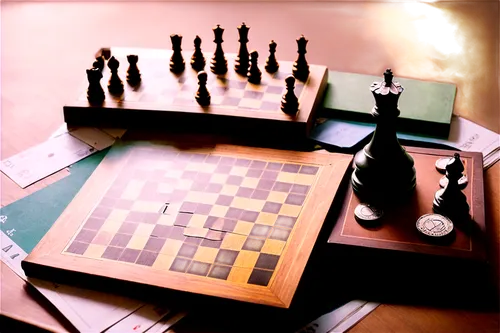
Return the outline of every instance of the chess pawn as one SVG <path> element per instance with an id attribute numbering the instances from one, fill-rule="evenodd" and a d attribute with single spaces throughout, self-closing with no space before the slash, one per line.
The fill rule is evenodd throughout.
<path id="1" fill-rule="evenodd" d="M 258 67 L 258 52 L 253 50 L 250 54 L 250 68 L 247 75 L 249 83 L 258 84 L 261 82 L 261 78 L 262 74 L 259 68 Z"/>
<path id="2" fill-rule="evenodd" d="M 238 54 L 235 60 L 235 64 L 234 68 L 237 73 L 244 76 L 247 74 L 249 66 L 249 52 L 247 48 L 249 27 L 246 26 L 244 22 L 239 26 L 237 27 L 239 34 L 239 38 L 240 46 Z"/>
<path id="3" fill-rule="evenodd" d="M 438 190 L 435 194 L 433 202 L 433 208 L 434 212 L 448 217 L 455 223 L 467 221 L 470 217 L 469 212 L 470 207 L 468 205 L 466 196 L 461 190 L 458 183 L 459 179 L 463 176 L 464 167 L 459 154 L 455 153 L 453 158 L 450 160 L 446 166 L 446 175 L 449 181 L 445 188 Z"/>
<path id="4" fill-rule="evenodd" d="M 138 59 L 138 55 L 127 55 L 127 60 L 129 63 L 129 67 L 127 71 L 127 81 L 130 85 L 134 86 L 138 84 L 141 80 L 141 75 L 139 70 L 137 66 Z"/>
<path id="5" fill-rule="evenodd" d="M 269 51 L 270 53 L 268 58 L 266 61 L 265 70 L 269 73 L 274 73 L 279 69 L 279 65 L 276 59 L 276 58 L 275 54 L 277 45 L 274 41 L 273 39 L 269 44 Z"/>
<path id="6" fill-rule="evenodd" d="M 223 40 L 222 37 L 224 30 L 218 25 L 212 29 L 214 33 L 214 41 L 216 44 L 216 49 L 212 58 L 210 68 L 213 73 L 217 75 L 222 75 L 226 74 L 228 69 L 227 64 L 227 60 L 225 57 L 222 47 Z"/>
<path id="7" fill-rule="evenodd" d="M 176 74 L 182 73 L 183 72 L 185 68 L 185 64 L 181 51 L 182 36 L 180 35 L 174 34 L 170 36 L 172 44 L 172 48 L 173 52 L 170 61 L 170 71 Z"/>
<path id="8" fill-rule="evenodd" d="M 111 76 L 108 83 L 108 89 L 111 94 L 116 95 L 120 95 L 122 94 L 124 90 L 124 86 L 122 81 L 118 75 L 119 62 L 113 55 L 108 61 L 108 68 L 109 68 L 111 72 Z"/>
<path id="9" fill-rule="evenodd" d="M 197 35 L 194 40 L 194 44 L 195 50 L 192 56 L 190 61 L 192 68 L 196 70 L 196 71 L 200 71 L 204 69 L 206 63 L 205 60 L 204 56 L 201 50 L 201 38 Z"/>
<path id="10" fill-rule="evenodd" d="M 389 68 L 384 74 L 384 80 L 380 82 L 375 82 L 371 85 L 370 89 L 375 99 L 375 105 L 372 110 L 372 115 L 376 120 L 377 125 L 370 142 L 354 156 L 354 170 L 351 177 L 351 184 L 356 195 L 362 200 L 370 204 L 376 204 L 383 205 L 408 198 L 416 186 L 416 172 L 413 159 L 400 144 L 396 135 L 396 122 L 400 112 L 398 108 L 398 100 L 404 89 L 398 82 L 393 82 L 393 74 Z"/>
<path id="11" fill-rule="evenodd" d="M 87 92 L 87 97 L 88 101 L 92 104 L 97 104 L 95 105 L 101 104 L 105 99 L 105 94 L 100 82 L 103 76 L 99 68 L 94 68 L 88 69 L 86 71 L 89 84 Z"/>
<path id="12" fill-rule="evenodd" d="M 298 100 L 294 92 L 295 78 L 291 75 L 285 79 L 286 87 L 286 93 L 283 95 L 281 103 L 281 110 L 285 113 L 289 115 L 297 115 L 299 105 Z"/>
<path id="13" fill-rule="evenodd" d="M 293 63 L 293 74 L 295 78 L 301 81 L 305 82 L 308 77 L 310 72 L 309 70 L 309 66 L 306 60 L 305 55 L 307 53 L 306 48 L 308 41 L 302 34 L 301 37 L 297 39 L 298 51 L 298 56 L 297 60 Z"/>
<path id="14" fill-rule="evenodd" d="M 198 81 L 199 87 L 196 93 L 195 98 L 199 105 L 200 105 L 204 107 L 210 105 L 211 97 L 207 89 L 207 79 L 208 77 L 206 72 L 201 70 L 198 74 Z"/>

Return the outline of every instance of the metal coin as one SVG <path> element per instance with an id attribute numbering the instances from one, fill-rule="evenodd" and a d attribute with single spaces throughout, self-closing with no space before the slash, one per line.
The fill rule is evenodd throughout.
<path id="1" fill-rule="evenodd" d="M 422 234 L 429 237 L 436 238 L 441 238 L 449 235 L 454 229 L 453 222 L 445 216 L 438 214 L 427 214 L 422 216 L 417 220 L 416 225 L 418 231 Z"/>
<path id="2" fill-rule="evenodd" d="M 453 157 L 442 157 L 444 158 L 440 158 L 435 162 L 435 166 L 437 170 L 441 173 L 446 173 L 446 166 L 452 158 Z"/>
<path id="3" fill-rule="evenodd" d="M 355 209 L 354 212 L 355 216 L 358 220 L 366 222 L 366 221 L 370 221 L 374 222 L 379 220 L 383 217 L 384 213 L 383 210 L 377 208 L 371 205 L 367 204 L 358 204 Z"/>
<path id="4" fill-rule="evenodd" d="M 466 187 L 468 183 L 468 179 L 466 175 L 464 175 L 458 180 L 458 184 L 460 189 L 464 189 Z M 439 185 L 443 188 L 445 188 L 447 185 L 449 181 L 450 180 L 446 177 L 448 176 L 443 176 L 439 181 Z"/>

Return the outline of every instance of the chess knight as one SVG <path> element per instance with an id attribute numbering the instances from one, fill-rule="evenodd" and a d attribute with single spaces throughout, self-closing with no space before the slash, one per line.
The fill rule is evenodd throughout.
<path id="1" fill-rule="evenodd" d="M 391 70 L 387 69 L 384 74 L 384 80 L 380 82 L 374 82 L 370 88 L 375 100 L 375 105 L 372 110 L 372 115 L 376 120 L 377 126 L 370 142 L 360 151 L 355 155 L 354 160 L 355 169 L 352 174 L 351 183 L 354 191 L 360 200 L 370 203 L 385 205 L 408 197 L 413 191 L 416 185 L 416 172 L 413 159 L 399 143 L 396 133 L 396 122 L 400 112 L 398 108 L 398 100 L 404 89 L 398 82 L 393 82 L 393 75 Z"/>

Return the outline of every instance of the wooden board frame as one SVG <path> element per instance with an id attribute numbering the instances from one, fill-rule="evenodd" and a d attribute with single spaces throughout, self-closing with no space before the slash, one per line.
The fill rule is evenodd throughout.
<path id="1" fill-rule="evenodd" d="M 213 296 L 285 308 L 289 307 L 309 257 L 341 181 L 352 159 L 351 155 L 321 153 L 317 152 L 298 152 L 259 148 L 253 148 L 221 144 L 211 148 L 200 148 L 191 152 L 207 152 L 234 157 L 256 157 L 265 158 L 271 156 L 273 160 L 301 162 L 320 166 L 317 180 L 298 218 L 294 229 L 279 260 L 275 274 L 267 287 L 247 284 L 241 284 L 181 273 L 156 270 L 149 267 L 131 267 L 119 262 L 101 261 L 62 253 L 73 236 L 107 188 L 111 185 L 114 179 L 113 175 L 123 166 L 125 159 L 111 151 L 46 235 L 27 258 L 21 264 L 28 277 L 61 276 L 61 272 L 75 273 L 81 277 L 90 276 L 117 281 L 130 282 L 134 285 L 150 286 Z"/>
<path id="2" fill-rule="evenodd" d="M 477 227 L 472 233 L 465 231 L 458 225 L 454 225 L 457 238 L 467 238 L 470 245 L 468 249 L 460 248 L 453 243 L 446 245 L 429 244 L 424 241 L 415 242 L 404 238 L 403 233 L 398 233 L 400 239 L 388 239 L 387 234 L 377 234 L 377 229 L 369 230 L 362 227 L 355 221 L 354 217 L 347 213 L 360 202 L 352 190 L 352 185 L 348 185 L 344 200 L 335 225 L 330 235 L 328 242 L 334 244 L 338 244 L 370 248 L 408 252 L 481 261 L 486 261 L 486 253 L 484 243 L 484 237 L 486 230 L 484 204 L 483 173 L 482 154 L 475 152 L 460 152 L 460 156 L 465 162 L 465 172 L 469 179 L 468 189 L 463 193 L 466 193 L 471 215 Z M 405 147 L 408 153 L 416 159 L 420 155 L 432 156 L 432 163 L 428 162 L 425 172 L 434 169 L 431 174 L 421 174 L 417 167 L 417 190 L 420 177 L 430 178 L 429 182 L 435 184 L 435 188 L 430 189 L 432 196 L 439 188 L 438 181 L 443 175 L 435 170 L 434 162 L 440 157 L 453 157 L 455 151 L 449 150 L 409 147 Z M 405 223 L 408 227 L 393 227 L 397 231 L 413 227 L 416 235 L 415 221 L 402 218 L 398 223 Z M 432 213 L 432 199 L 426 205 L 425 213 Z M 356 234 L 348 232 L 346 228 L 355 228 Z M 351 170 L 345 179 L 350 181 Z"/>
<path id="3" fill-rule="evenodd" d="M 243 132 L 247 134 L 256 135 L 255 126 L 275 132 L 280 132 L 286 135 L 299 135 L 306 138 L 314 124 L 316 112 L 321 106 L 328 83 L 328 71 L 326 66 L 309 64 L 310 74 L 305 86 L 299 98 L 299 113 L 295 116 L 287 115 L 280 110 L 272 111 L 246 110 L 212 105 L 207 108 L 203 108 L 198 105 L 183 105 L 155 102 L 137 102 L 124 100 L 120 102 L 112 100 L 107 90 L 108 69 L 105 67 L 101 85 L 105 91 L 106 99 L 102 106 L 91 106 L 87 100 L 77 99 L 66 104 L 63 109 L 65 122 L 72 126 L 123 127 L 155 127 L 159 126 L 166 128 L 170 125 L 177 127 L 185 125 L 191 127 L 226 129 L 230 128 L 235 132 Z M 121 60 L 119 74 L 125 86 L 125 94 L 131 90 L 124 78 L 128 63 L 124 60 L 127 54 L 139 54 L 138 67 L 150 59 L 156 60 L 161 59 L 167 68 L 172 51 L 157 49 L 125 48 L 112 47 L 110 53 Z M 186 64 L 185 73 L 189 73 L 195 76 L 196 72 L 190 66 L 189 61 L 193 51 L 182 51 Z M 293 63 L 289 61 L 280 61 L 280 72 L 291 72 Z M 228 71 L 233 71 L 235 54 L 225 53 L 228 63 Z M 213 75 L 209 69 L 212 53 L 204 52 L 207 63 L 205 70 L 209 75 Z M 86 92 L 88 84 L 86 82 L 81 88 L 79 95 Z M 263 79 L 269 75 L 262 67 Z M 147 86 L 147 77 L 143 76 L 143 82 Z M 196 91 L 192 91 L 193 99 Z"/>

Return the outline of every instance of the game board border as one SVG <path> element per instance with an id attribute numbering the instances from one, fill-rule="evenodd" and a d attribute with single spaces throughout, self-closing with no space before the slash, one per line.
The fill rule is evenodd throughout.
<path id="1" fill-rule="evenodd" d="M 131 282 L 136 285 L 164 288 L 285 308 L 289 307 L 312 250 L 342 179 L 353 157 L 338 153 L 301 152 L 237 146 L 225 144 L 218 144 L 211 148 L 202 148 L 191 152 L 202 152 L 235 157 L 258 158 L 273 156 L 273 160 L 321 165 L 311 197 L 307 198 L 295 227 L 277 265 L 275 274 L 267 287 L 233 282 L 168 271 L 156 271 L 149 267 L 131 267 L 119 262 L 101 261 L 94 259 L 69 255 L 62 253 L 78 229 L 115 177 L 109 177 L 118 171 L 126 160 L 126 156 L 108 154 L 50 230 L 21 265 L 28 277 L 57 277 L 64 273 L 76 274 L 84 279 L 89 276 L 110 279 L 114 281 Z"/>
<path id="2" fill-rule="evenodd" d="M 478 228 L 470 237 L 470 250 L 451 248 L 444 246 L 429 244 L 412 243 L 401 241 L 387 241 L 380 239 L 357 237 L 343 234 L 344 227 L 346 223 L 347 215 L 347 210 L 353 195 L 352 187 L 349 185 L 344 194 L 344 199 L 338 214 L 337 220 L 328 239 L 328 243 L 380 249 L 387 250 L 393 250 L 407 252 L 417 252 L 421 254 L 433 255 L 482 261 L 486 261 L 486 252 L 484 242 L 484 236 L 486 232 L 484 201 L 483 168 L 482 159 L 482 154 L 477 152 L 460 152 L 461 158 L 470 158 L 471 160 L 469 173 L 473 175 L 472 181 L 468 184 L 472 187 L 471 197 L 469 202 L 474 220 L 477 224 Z M 413 147 L 405 147 L 406 151 L 411 154 L 416 154 L 435 155 L 437 159 L 441 157 L 452 157 L 456 151 L 450 150 Z"/>

